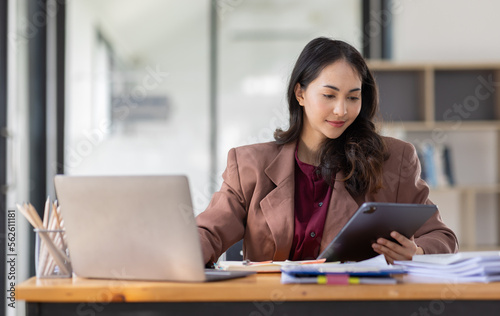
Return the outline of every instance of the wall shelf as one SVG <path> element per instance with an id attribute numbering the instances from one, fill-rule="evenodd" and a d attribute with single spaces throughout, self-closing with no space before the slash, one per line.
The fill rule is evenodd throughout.
<path id="1" fill-rule="evenodd" d="M 498 212 L 500 201 L 500 63 L 403 63 L 372 60 L 369 64 L 379 88 L 380 116 L 377 125 L 381 133 L 404 139 L 413 143 L 416 147 L 424 140 L 451 147 L 457 182 L 454 186 L 436 187 L 431 189 L 431 196 L 441 199 L 439 205 L 451 205 L 446 214 L 458 232 L 460 244 L 466 249 L 499 248 L 500 217 Z M 483 223 L 492 224 L 493 231 L 486 227 L 479 227 Z M 490 239 L 484 244 L 481 235 L 486 235 Z"/>

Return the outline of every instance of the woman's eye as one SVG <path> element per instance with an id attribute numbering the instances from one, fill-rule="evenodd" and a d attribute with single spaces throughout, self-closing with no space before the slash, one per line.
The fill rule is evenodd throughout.
<path id="1" fill-rule="evenodd" d="M 360 99 L 359 97 L 349 97 L 348 99 L 352 101 L 356 101 Z"/>
<path id="2" fill-rule="evenodd" d="M 330 95 L 324 94 L 323 96 L 327 98 L 327 99 L 331 99 L 335 97 L 334 95 Z"/>

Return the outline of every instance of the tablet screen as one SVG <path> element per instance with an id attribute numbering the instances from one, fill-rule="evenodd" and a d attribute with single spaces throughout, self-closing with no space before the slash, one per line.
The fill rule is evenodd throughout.
<path id="1" fill-rule="evenodd" d="M 318 257 L 318 259 L 326 258 L 326 261 L 358 261 L 365 260 L 378 255 L 372 248 L 372 244 L 379 238 L 384 238 L 395 241 L 390 235 L 391 231 L 396 231 L 409 238 L 437 211 L 437 205 L 366 202 L 362 204 L 340 232 Z"/>

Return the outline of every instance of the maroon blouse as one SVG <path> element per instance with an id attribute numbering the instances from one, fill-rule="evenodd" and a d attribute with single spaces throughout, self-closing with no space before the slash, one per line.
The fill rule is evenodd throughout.
<path id="1" fill-rule="evenodd" d="M 295 195 L 294 200 L 295 204 L 294 217 L 294 236 L 292 246 L 289 257 L 290 260 L 305 260 L 316 259 L 319 254 L 321 240 L 323 235 L 324 225 L 332 192 L 332 188 L 323 180 L 317 167 L 305 163 L 299 160 L 296 149 L 295 154 Z"/>

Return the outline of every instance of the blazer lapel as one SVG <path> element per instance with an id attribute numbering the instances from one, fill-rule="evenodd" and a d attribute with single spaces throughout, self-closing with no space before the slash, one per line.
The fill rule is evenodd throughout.
<path id="1" fill-rule="evenodd" d="M 284 145 L 276 157 L 265 170 L 265 173 L 276 186 L 260 203 L 261 209 L 265 217 L 272 234 L 276 247 L 276 251 L 272 260 L 284 260 L 288 259 L 292 244 L 294 231 L 294 199 L 295 181 L 294 177 L 295 169 L 295 152 L 296 142 Z M 349 220 L 358 208 L 358 204 L 347 191 L 343 181 L 336 181 L 333 190 L 325 223 L 320 252 L 323 251 Z M 342 179 L 346 176 L 341 172 L 337 172 L 337 179 Z"/>
<path id="2" fill-rule="evenodd" d="M 323 251 L 339 232 L 353 215 L 358 208 L 358 204 L 347 191 L 343 181 L 336 181 L 333 188 L 327 216 L 325 222 L 323 237 L 321 243 L 320 251 Z M 346 176 L 342 172 L 338 172 L 336 176 L 337 179 L 342 179 Z"/>
<path id="3" fill-rule="evenodd" d="M 273 260 L 284 260 L 288 259 L 293 239 L 294 229 L 294 176 L 295 160 L 294 155 L 296 143 L 295 142 L 284 145 L 276 157 L 265 170 L 265 173 L 276 186 L 260 203 L 261 209 L 265 217 L 272 234 L 276 246 L 276 250 Z"/>

